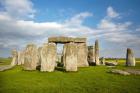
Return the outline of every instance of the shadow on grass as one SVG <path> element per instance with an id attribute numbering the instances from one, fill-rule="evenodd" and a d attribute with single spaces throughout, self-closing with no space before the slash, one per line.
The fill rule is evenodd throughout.
<path id="1" fill-rule="evenodd" d="M 62 67 L 56 67 L 55 70 L 59 71 L 66 72 L 64 68 Z"/>

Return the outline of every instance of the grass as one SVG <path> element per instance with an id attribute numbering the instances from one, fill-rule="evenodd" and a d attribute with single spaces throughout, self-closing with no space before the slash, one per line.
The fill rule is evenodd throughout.
<path id="1" fill-rule="evenodd" d="M 11 58 L 0 58 L 0 66 L 3 65 L 9 65 L 11 62 Z"/>
<path id="2" fill-rule="evenodd" d="M 38 71 L 25 71 L 20 67 L 22 66 L 16 66 L 16 67 L 10 70 L 2 72 L 0 72 L 0 93 L 140 93 L 140 76 L 136 75 L 125 76 L 121 75 L 111 74 L 107 72 L 112 68 L 109 68 L 105 66 L 93 66 L 85 68 L 80 68 L 79 67 L 78 72 L 66 72 L 57 70 L 53 72 L 49 73 L 50 72 L 41 72 L 37 70 Z M 124 64 L 124 60 L 119 60 L 119 65 L 115 68 L 124 69 L 140 69 L 140 62 L 138 62 L 140 60 L 137 60 L 137 65 L 136 67 L 126 67 L 122 64 Z M 4 60 L 2 59 L 0 59 L 0 60 Z"/>

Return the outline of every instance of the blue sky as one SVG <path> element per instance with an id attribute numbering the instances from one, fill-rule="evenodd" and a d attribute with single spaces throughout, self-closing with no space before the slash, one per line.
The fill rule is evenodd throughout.
<path id="1" fill-rule="evenodd" d="M 51 36 L 62 36 L 83 37 L 87 37 L 88 41 L 88 45 L 94 45 L 94 41 L 98 38 L 100 45 L 100 56 L 111 57 L 125 57 L 126 53 L 126 48 L 132 48 L 136 57 L 140 57 L 140 17 L 140 11 L 139 13 L 140 7 L 140 0 L 0 0 L 0 56 L 5 57 L 9 56 L 12 49 L 16 49 L 22 51 L 28 43 L 34 43 L 40 46 L 44 43 L 47 42 L 47 38 Z"/>

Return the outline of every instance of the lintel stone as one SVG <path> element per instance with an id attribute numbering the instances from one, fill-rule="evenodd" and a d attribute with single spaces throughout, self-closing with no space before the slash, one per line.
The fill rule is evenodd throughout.
<path id="1" fill-rule="evenodd" d="M 86 38 L 80 38 L 66 37 L 50 37 L 49 39 L 48 37 L 48 42 L 51 43 L 51 42 L 56 43 L 68 43 L 72 42 L 77 43 L 86 43 Z"/>

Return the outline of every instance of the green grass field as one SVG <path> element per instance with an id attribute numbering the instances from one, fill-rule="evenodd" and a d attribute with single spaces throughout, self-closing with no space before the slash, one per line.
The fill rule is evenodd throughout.
<path id="1" fill-rule="evenodd" d="M 125 76 L 121 75 L 113 74 L 107 72 L 112 68 L 109 68 L 105 66 L 92 66 L 85 68 L 79 68 L 78 72 L 66 72 L 58 70 L 54 70 L 56 71 L 50 73 L 48 72 L 32 71 L 25 71 L 20 67 L 22 66 L 16 66 L 16 67 L 10 70 L 2 72 L 0 72 L 0 93 L 140 93 L 140 76 L 136 75 Z M 124 60 L 119 60 L 119 65 L 115 68 L 122 69 L 140 69 L 140 60 L 137 60 L 137 66 L 135 67 L 126 67 L 122 64 L 124 64 Z M 1 57 L 0 61 L 1 63 L 0 65 L 8 64 L 9 63 L 11 59 L 2 59 Z"/>

